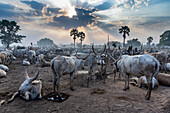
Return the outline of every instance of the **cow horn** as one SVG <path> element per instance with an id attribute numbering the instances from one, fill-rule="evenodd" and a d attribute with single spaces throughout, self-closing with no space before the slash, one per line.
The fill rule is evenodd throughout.
<path id="1" fill-rule="evenodd" d="M 34 77 L 29 80 L 32 81 L 33 81 L 38 77 L 39 73 L 39 68 L 37 72 L 37 73 Z"/>
<path id="2" fill-rule="evenodd" d="M 94 54 L 97 55 L 97 54 L 94 49 L 94 44 L 93 42 L 92 49 Z"/>
<path id="3" fill-rule="evenodd" d="M 76 51 L 76 57 L 79 59 L 86 60 L 89 56 L 91 52 L 89 52 L 89 53 L 86 57 L 82 58 L 80 58 L 77 54 L 77 53 L 79 49 Z"/>
<path id="4" fill-rule="evenodd" d="M 25 79 L 29 79 L 28 72 L 27 74 L 27 69 L 25 67 Z"/>
<path id="5" fill-rule="evenodd" d="M 108 49 L 111 54 L 114 50 L 114 47 L 111 51 L 110 45 L 108 43 Z"/>
<path id="6" fill-rule="evenodd" d="M 106 43 L 104 46 L 104 50 L 100 53 L 101 55 L 105 52 L 106 48 Z"/>
<path id="7" fill-rule="evenodd" d="M 116 61 L 112 55 L 111 55 L 109 51 L 107 51 L 108 56 L 112 59 L 110 60 Z"/>

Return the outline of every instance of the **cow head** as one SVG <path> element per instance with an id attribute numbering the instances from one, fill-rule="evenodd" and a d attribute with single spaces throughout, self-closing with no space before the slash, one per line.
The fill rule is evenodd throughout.
<path id="1" fill-rule="evenodd" d="M 100 53 L 96 53 L 94 47 L 94 43 L 92 46 L 93 53 L 95 54 L 96 60 L 98 65 L 104 64 L 104 58 L 103 60 L 102 56 L 106 49 L 106 45 L 104 45 L 104 48 L 102 52 Z"/>
<path id="2" fill-rule="evenodd" d="M 32 84 L 33 81 L 37 78 L 39 74 L 39 69 L 36 75 L 34 77 L 30 78 L 28 75 L 27 70 L 25 70 L 25 80 L 21 85 L 18 92 L 21 94 L 23 94 L 31 88 Z"/>
<path id="3" fill-rule="evenodd" d="M 84 71 L 84 61 L 81 59 L 76 60 L 79 61 L 77 62 L 78 64 L 79 69 L 83 69 Z"/>
<path id="4" fill-rule="evenodd" d="M 76 51 L 76 56 L 78 60 L 78 64 L 79 68 L 84 69 L 84 62 L 89 56 L 91 52 L 89 52 L 89 54 L 87 56 L 83 57 L 79 57 L 77 54 L 77 53 L 79 49 Z"/>

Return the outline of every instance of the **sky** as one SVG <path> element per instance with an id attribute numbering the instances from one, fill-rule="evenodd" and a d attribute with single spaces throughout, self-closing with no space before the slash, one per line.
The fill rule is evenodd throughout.
<path id="1" fill-rule="evenodd" d="M 21 28 L 21 29 L 18 33 L 27 37 L 22 41 L 22 45 L 28 45 L 32 42 L 34 44 L 42 38 L 49 38 L 53 40 L 57 45 L 62 43 L 66 44 L 73 43 L 73 38 L 69 35 L 72 28 L 77 28 L 79 32 L 83 31 L 87 35 L 83 43 L 88 44 L 93 43 L 98 44 L 102 44 L 107 43 L 107 38 L 109 34 L 110 41 L 123 41 L 122 34 L 119 33 L 119 27 L 127 25 L 130 29 L 130 35 L 125 39 L 128 40 L 135 38 L 138 38 L 144 45 L 147 41 L 147 39 L 150 35 L 154 38 L 153 43 L 158 43 L 161 35 L 165 30 L 170 30 L 170 0 L 0 0 L 0 20 L 5 19 L 12 21 L 16 21 Z M 78 43 L 81 41 L 77 38 L 76 41 Z"/>

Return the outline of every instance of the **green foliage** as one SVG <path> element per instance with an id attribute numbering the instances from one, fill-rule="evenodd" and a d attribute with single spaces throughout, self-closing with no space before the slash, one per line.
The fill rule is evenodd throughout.
<path id="1" fill-rule="evenodd" d="M 119 28 L 119 33 L 122 34 L 123 34 L 123 47 L 125 45 L 126 33 L 129 37 L 130 30 L 131 29 L 127 27 L 129 26 L 121 26 L 120 30 Z"/>
<path id="2" fill-rule="evenodd" d="M 118 47 L 120 46 L 121 48 L 121 43 L 117 41 L 110 41 L 109 44 L 110 48 L 111 46 Z M 108 46 L 108 43 L 107 44 Z"/>
<path id="3" fill-rule="evenodd" d="M 147 45 L 151 46 L 150 45 L 153 40 L 153 36 L 152 38 L 151 36 L 147 38 L 147 42 L 148 40 Z"/>
<path id="4" fill-rule="evenodd" d="M 82 46 L 82 42 L 85 38 L 85 33 L 83 32 L 79 32 L 78 34 L 78 38 L 79 37 L 81 42 L 81 46 Z"/>
<path id="5" fill-rule="evenodd" d="M 21 40 L 27 36 L 18 35 L 17 33 L 20 29 L 21 31 L 20 26 L 19 27 L 15 21 L 2 20 L 1 22 L 0 20 L 0 36 L 1 42 L 3 45 L 7 45 L 8 48 L 10 44 L 15 43 L 21 43 Z"/>
<path id="6" fill-rule="evenodd" d="M 166 46 L 170 46 L 170 30 L 165 31 L 162 35 L 159 36 L 161 37 L 159 42 L 158 46 L 164 46 L 162 45 Z"/>
<path id="7" fill-rule="evenodd" d="M 80 37 L 80 41 L 82 42 L 85 38 L 85 33 L 83 32 L 79 32 L 78 36 Z"/>
<path id="8" fill-rule="evenodd" d="M 138 39 L 137 37 L 136 39 L 128 40 L 127 42 L 127 46 L 141 46 L 141 43 Z"/>
<path id="9" fill-rule="evenodd" d="M 73 36 L 74 44 L 75 47 L 75 41 L 78 36 L 79 38 L 78 31 L 77 29 L 72 29 L 70 33 L 70 36 Z"/>
<path id="10" fill-rule="evenodd" d="M 42 38 L 44 39 L 39 39 L 41 40 L 37 41 L 37 45 L 40 47 L 47 47 L 51 48 L 52 47 L 56 47 L 56 46 L 53 41 L 54 40 L 52 40 L 48 38 Z"/>

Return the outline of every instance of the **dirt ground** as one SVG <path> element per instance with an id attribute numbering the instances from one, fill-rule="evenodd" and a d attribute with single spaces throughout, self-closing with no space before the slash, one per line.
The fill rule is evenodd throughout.
<path id="1" fill-rule="evenodd" d="M 86 75 L 77 75 L 73 82 L 74 84 L 75 91 L 71 91 L 68 86 L 69 80 L 69 75 L 63 76 L 61 80 L 61 92 L 66 93 L 70 95 L 68 99 L 64 102 L 60 103 L 49 101 L 44 98 L 41 100 L 26 101 L 18 97 L 10 104 L 4 103 L 0 108 L 0 113 L 78 113 L 112 113 L 110 112 L 117 113 L 134 113 L 132 112 L 141 113 L 170 113 L 170 87 L 162 86 L 161 85 L 156 89 L 152 91 L 151 97 L 149 101 L 145 99 L 145 95 L 147 91 L 146 89 L 142 89 L 135 86 L 130 85 L 130 90 L 124 91 L 122 90 L 124 86 L 124 82 L 121 80 L 114 82 L 113 80 L 113 76 L 112 74 L 108 76 L 104 85 L 103 81 L 98 81 L 92 80 L 90 83 L 90 87 L 86 88 Z M 24 66 L 22 66 L 22 60 L 17 60 L 12 63 L 9 67 L 9 71 L 6 78 L 0 78 L 0 100 L 8 100 L 12 95 L 16 91 L 17 91 L 20 85 L 24 80 Z M 42 80 L 43 85 L 42 92 L 43 97 L 44 97 L 53 91 L 52 80 L 52 72 L 50 67 L 40 68 L 40 74 L 38 78 Z M 33 76 L 37 73 L 37 68 L 34 64 L 28 68 L 29 76 Z"/>

